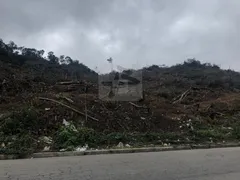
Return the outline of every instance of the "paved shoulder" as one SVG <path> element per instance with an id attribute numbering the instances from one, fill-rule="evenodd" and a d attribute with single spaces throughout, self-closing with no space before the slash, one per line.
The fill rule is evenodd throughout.
<path id="1" fill-rule="evenodd" d="M 129 154 L 107 155 L 86 156 L 74 157 L 49 158 L 43 159 L 12 160 L 0 161 L 0 180 L 32 180 L 36 179 L 47 180 L 51 179 L 54 180 L 107 180 L 126 180 L 124 179 L 133 180 L 157 180 L 162 179 L 166 180 L 175 179 L 207 180 L 214 179 L 218 180 L 225 179 L 231 180 L 239 179 L 240 175 L 240 148 L 225 148 L 221 149 L 195 150 L 162 152 Z"/>

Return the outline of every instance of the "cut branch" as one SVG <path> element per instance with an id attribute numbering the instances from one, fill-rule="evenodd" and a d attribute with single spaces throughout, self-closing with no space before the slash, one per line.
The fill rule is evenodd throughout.
<path id="1" fill-rule="evenodd" d="M 64 99 L 71 103 L 73 103 L 75 102 L 71 99 L 67 97 L 63 96 Z"/>
<path id="2" fill-rule="evenodd" d="M 139 108 L 143 108 L 143 106 L 140 106 L 132 102 L 129 102 L 129 104 L 133 105 L 135 107 Z"/>
<path id="3" fill-rule="evenodd" d="M 191 89 L 192 88 L 189 89 L 182 94 L 181 94 L 180 98 L 174 101 L 173 104 L 179 103 L 180 102 L 187 96 Z"/>
<path id="4" fill-rule="evenodd" d="M 132 102 L 130 102 L 128 103 L 137 108 L 146 108 L 147 109 L 149 107 L 143 106 L 141 106 L 136 104 Z"/>
<path id="5" fill-rule="evenodd" d="M 75 81 L 68 81 L 64 82 L 59 82 L 55 84 L 60 85 L 69 85 L 78 84 L 83 85 L 84 83 L 83 82 Z"/>

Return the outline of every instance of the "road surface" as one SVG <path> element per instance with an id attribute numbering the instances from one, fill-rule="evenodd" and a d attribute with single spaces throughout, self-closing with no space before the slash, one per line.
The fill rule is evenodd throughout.
<path id="1" fill-rule="evenodd" d="M 145 153 L 110 155 L 83 156 L 75 157 L 64 157 L 40 159 L 14 160 L 0 161 L 0 180 L 80 180 L 158 180 L 221 180 L 225 179 L 230 180 L 238 180 L 240 176 L 240 148 L 227 148 L 225 149 L 193 150 Z"/>

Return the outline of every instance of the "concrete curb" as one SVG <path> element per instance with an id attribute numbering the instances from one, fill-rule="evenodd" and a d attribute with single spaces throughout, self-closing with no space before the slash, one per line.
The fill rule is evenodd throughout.
<path id="1" fill-rule="evenodd" d="M 153 152 L 172 151 L 182 150 L 201 149 L 223 148 L 236 147 L 240 147 L 240 143 L 230 143 L 226 144 L 212 144 L 192 145 L 184 145 L 178 146 L 160 147 L 156 147 L 136 148 L 116 149 L 96 150 L 90 150 L 82 152 L 75 151 L 61 152 L 44 152 L 36 153 L 32 154 L 29 158 L 42 158 L 57 157 L 76 156 L 93 155 L 112 154 L 134 153 Z M 14 159 L 14 155 L 1 155 L 0 153 L 0 160 L 7 160 Z"/>
<path id="2" fill-rule="evenodd" d="M 69 152 L 51 152 L 39 153 L 35 153 L 31 156 L 34 158 L 43 158 L 50 157 L 75 156 L 92 155 L 110 154 L 115 154 L 132 153 L 148 152 L 152 152 L 167 151 L 175 149 L 172 147 L 152 147 L 150 148 L 136 148 L 118 149 L 98 150 L 93 150 L 81 152 L 75 152 L 77 151 Z"/>

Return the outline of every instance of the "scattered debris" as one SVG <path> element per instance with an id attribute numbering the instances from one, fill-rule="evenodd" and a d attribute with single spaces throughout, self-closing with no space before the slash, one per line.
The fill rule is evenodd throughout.
<path id="1" fill-rule="evenodd" d="M 70 123 L 64 119 L 63 120 L 63 125 L 68 126 L 70 125 Z"/>
<path id="2" fill-rule="evenodd" d="M 84 152 L 85 151 L 89 148 L 87 144 L 86 145 L 82 147 L 78 147 L 74 150 L 80 152 Z"/>

